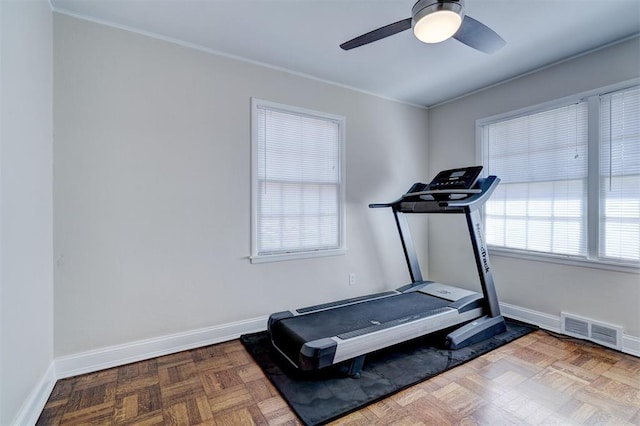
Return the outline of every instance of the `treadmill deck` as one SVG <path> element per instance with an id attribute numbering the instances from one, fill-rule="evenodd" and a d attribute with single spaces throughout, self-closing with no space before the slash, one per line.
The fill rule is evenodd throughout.
<path id="1" fill-rule="evenodd" d="M 332 363 L 352 358 L 366 352 L 387 346 L 390 341 L 401 342 L 466 321 L 469 321 L 481 315 L 482 309 L 478 307 L 460 315 L 456 309 L 448 306 L 453 302 L 415 291 L 302 315 L 281 319 L 272 324 L 271 333 L 273 345 L 298 367 L 305 363 L 302 359 L 305 353 L 329 346 L 333 347 Z"/>

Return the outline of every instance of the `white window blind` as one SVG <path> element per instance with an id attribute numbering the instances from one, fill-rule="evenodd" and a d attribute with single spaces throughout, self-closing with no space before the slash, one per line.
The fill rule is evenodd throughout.
<path id="1" fill-rule="evenodd" d="M 484 124 L 480 128 L 485 172 L 500 177 L 501 183 L 487 203 L 485 210 L 485 224 L 487 242 L 492 245 L 513 249 L 573 256 L 587 256 L 586 230 L 587 170 L 587 106 L 585 101 L 527 115 Z"/>
<path id="2" fill-rule="evenodd" d="M 630 89 L 615 92 L 600 97 L 600 235 L 599 254 L 600 258 L 628 261 L 640 261 L 640 87 L 635 87 Z"/>
<path id="3" fill-rule="evenodd" d="M 344 119 L 340 117 L 254 100 L 253 113 L 253 150 L 254 160 L 253 205 L 254 223 L 252 257 L 308 253 L 318 253 L 343 249 L 343 223 L 342 152 Z"/>

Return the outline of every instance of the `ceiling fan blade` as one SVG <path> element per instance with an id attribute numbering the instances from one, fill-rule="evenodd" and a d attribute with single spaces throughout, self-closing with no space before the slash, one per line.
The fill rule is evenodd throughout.
<path id="1" fill-rule="evenodd" d="M 344 50 L 348 50 L 368 44 L 401 32 L 411 28 L 411 24 L 412 18 L 409 18 L 390 24 L 367 33 L 346 42 L 339 46 Z"/>
<path id="2" fill-rule="evenodd" d="M 454 34 L 453 38 L 477 50 L 490 54 L 495 52 L 504 46 L 507 43 L 499 35 L 487 26 L 468 16 L 465 16 L 459 30 Z"/>

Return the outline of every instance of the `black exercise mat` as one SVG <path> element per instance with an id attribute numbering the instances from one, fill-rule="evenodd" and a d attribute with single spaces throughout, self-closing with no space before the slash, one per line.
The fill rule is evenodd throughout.
<path id="1" fill-rule="evenodd" d="M 443 347 L 444 336 L 434 335 L 398 345 L 367 355 L 360 379 L 349 378 L 346 374 L 348 364 L 332 366 L 319 371 L 303 372 L 296 370 L 273 349 L 267 331 L 242 335 L 241 340 L 246 348 L 287 402 L 305 424 L 310 425 L 322 424 L 333 420 L 473 359 L 533 331 L 536 327 L 507 320 L 507 331 L 488 340 L 457 350 L 449 350 Z"/>

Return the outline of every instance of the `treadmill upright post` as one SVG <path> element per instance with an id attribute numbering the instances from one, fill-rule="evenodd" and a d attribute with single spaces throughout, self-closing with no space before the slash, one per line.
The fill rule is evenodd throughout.
<path id="1" fill-rule="evenodd" d="M 403 213 L 399 211 L 398 212 L 394 206 L 393 213 L 398 230 L 409 271 L 412 282 L 414 283 L 422 281 L 422 277 L 418 259 L 417 258 L 416 252 L 410 232 L 407 220 Z"/>
<path id="2" fill-rule="evenodd" d="M 472 209 L 465 214 L 467 222 L 480 282 L 488 310 L 489 317 L 497 317 L 501 315 L 491 268 L 486 244 L 484 238 L 484 233 L 479 211 L 478 209 Z"/>

